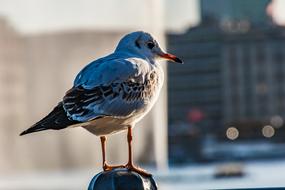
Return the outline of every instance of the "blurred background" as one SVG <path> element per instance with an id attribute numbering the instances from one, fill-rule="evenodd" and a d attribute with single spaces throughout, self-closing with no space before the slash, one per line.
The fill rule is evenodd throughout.
<path id="1" fill-rule="evenodd" d="M 19 133 L 47 114 L 62 98 L 65 92 L 72 86 L 73 80 L 80 69 L 93 60 L 112 52 L 121 37 L 130 31 L 143 30 L 152 33 L 167 51 L 173 53 L 185 61 L 184 65 L 162 63 L 166 73 L 166 81 L 159 100 L 151 112 L 134 130 L 134 151 L 136 163 L 152 172 L 162 190 L 177 188 L 181 190 L 196 189 L 267 187 L 285 186 L 284 176 L 285 166 L 285 14 L 285 1 L 277 0 L 146 0 L 110 0 L 106 1 L 94 0 L 0 0 L 0 186 L 0 190 L 68 190 L 86 189 L 91 178 L 101 170 L 101 151 L 99 138 L 80 128 L 58 131 L 49 131 L 18 137 Z M 109 136 L 107 143 L 107 160 L 113 164 L 121 164 L 127 161 L 126 133 Z"/>

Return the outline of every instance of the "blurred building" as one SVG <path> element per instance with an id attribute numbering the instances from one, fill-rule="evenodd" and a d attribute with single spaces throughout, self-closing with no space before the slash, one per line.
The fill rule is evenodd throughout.
<path id="1" fill-rule="evenodd" d="M 284 28 L 275 27 L 277 28 L 261 28 L 250 30 L 245 34 L 228 35 L 223 42 L 222 59 L 224 94 L 224 120 L 227 122 L 235 120 L 246 120 L 250 119 L 261 120 L 259 119 L 270 120 L 271 116 L 278 115 L 285 117 L 285 88 L 284 84 L 285 76 L 285 63 L 284 59 L 285 47 L 285 32 Z"/>
<path id="2" fill-rule="evenodd" d="M 23 61 L 24 54 L 23 53 L 23 41 L 21 37 L 7 24 L 5 20 L 0 19 L 0 88 L 0 100 L 1 104 L 0 115 L 0 155 L 4 155 L 0 157 L 0 163 L 1 169 L 11 169 L 12 165 L 7 165 L 7 160 L 11 160 L 11 163 L 15 162 L 17 157 L 17 153 L 18 152 L 14 151 L 17 145 L 12 137 L 17 133 L 17 127 L 26 122 L 26 116 L 27 116 L 25 103 L 27 99 L 26 92 L 27 75 Z"/>
<path id="3" fill-rule="evenodd" d="M 270 1 L 213 1 L 201 0 L 202 21 L 198 27 L 190 28 L 185 34 L 168 34 L 168 43 L 170 51 L 179 56 L 186 62 L 181 68 L 170 63 L 168 72 L 169 78 L 169 120 L 170 126 L 178 130 L 179 123 L 188 123 L 190 127 L 194 125 L 203 132 L 204 136 L 209 133 L 216 139 L 225 140 L 272 140 L 284 141 L 284 135 L 285 103 L 285 90 L 284 86 L 285 78 L 285 59 L 284 55 L 285 49 L 285 29 L 273 24 L 270 17 L 267 17 L 265 12 Z M 203 119 L 197 123 L 188 118 L 194 108 L 202 113 Z M 255 8 L 251 13 L 248 8 Z"/>
<path id="4" fill-rule="evenodd" d="M 221 69 L 220 65 L 221 55 L 220 51 L 221 47 L 220 38 L 221 40 L 221 32 L 216 25 L 201 24 L 197 27 L 190 29 L 187 33 L 180 35 L 169 35 L 168 41 L 169 51 L 179 56 L 184 60 L 185 64 L 181 66 L 178 66 L 170 63 L 168 71 L 169 109 L 169 121 L 171 125 L 182 121 L 186 122 L 190 122 L 188 116 L 193 109 L 198 110 L 203 114 L 203 120 L 199 122 L 199 126 L 210 128 L 214 131 L 221 124 L 222 114 L 221 108 L 222 98 Z"/>
<path id="5" fill-rule="evenodd" d="M 209 0 L 201 0 L 200 2 L 201 8 L 201 12 L 202 18 L 210 17 L 221 22 L 228 22 L 245 20 L 255 24 L 262 24 L 268 20 L 269 19 L 265 10 L 266 6 L 272 1 L 270 0 L 253 0 L 249 1 L 243 0 L 239 1 L 233 0 L 217 0 L 213 1 Z"/>
<path id="6" fill-rule="evenodd" d="M 285 27 L 269 26 L 268 27 L 256 28 L 252 28 L 244 34 L 241 33 L 237 34 L 227 35 L 223 41 L 222 58 L 222 63 L 223 75 L 222 79 L 223 83 L 223 121 L 228 124 L 251 121 L 263 122 L 263 125 L 272 125 L 273 127 L 280 128 L 283 124 L 283 118 L 285 118 L 285 108 L 284 104 L 285 100 L 285 89 L 284 85 L 285 79 L 285 61 L 284 57 L 285 47 Z M 277 132 L 281 133 L 281 129 Z"/>

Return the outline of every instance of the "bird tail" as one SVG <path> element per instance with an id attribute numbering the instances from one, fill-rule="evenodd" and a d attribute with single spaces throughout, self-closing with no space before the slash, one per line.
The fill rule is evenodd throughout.
<path id="1" fill-rule="evenodd" d="M 80 123 L 78 121 L 72 120 L 68 117 L 63 107 L 63 103 L 61 101 L 48 115 L 38 122 L 26 130 L 21 133 L 20 136 L 22 136 L 30 133 L 37 132 L 50 129 L 57 130 L 63 129 L 71 125 Z"/>

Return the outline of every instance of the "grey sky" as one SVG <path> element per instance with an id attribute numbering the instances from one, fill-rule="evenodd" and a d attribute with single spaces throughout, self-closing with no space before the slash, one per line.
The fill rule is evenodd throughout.
<path id="1" fill-rule="evenodd" d="M 152 19 L 148 13 L 154 7 L 150 6 L 153 0 L 79 0 L 0 0 L 0 15 L 6 16 L 12 25 L 22 32 L 29 33 L 43 32 L 48 31 L 68 29 L 122 29 L 147 28 L 149 23 L 148 21 Z M 157 0 L 166 6 L 164 14 L 165 16 L 165 25 L 169 28 L 173 29 L 182 28 L 191 23 L 196 23 L 199 19 L 198 0 Z"/>

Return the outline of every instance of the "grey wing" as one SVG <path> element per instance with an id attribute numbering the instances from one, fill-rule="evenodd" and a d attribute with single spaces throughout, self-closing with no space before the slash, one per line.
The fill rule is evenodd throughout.
<path id="1" fill-rule="evenodd" d="M 149 97 L 149 89 L 142 83 L 137 83 L 129 81 L 130 82 L 116 83 L 112 83 L 109 85 L 103 85 L 97 86 L 91 89 L 86 89 L 81 86 L 73 88 L 67 92 L 63 100 L 63 106 L 69 117 L 70 117 L 74 120 L 83 122 L 88 121 L 104 116 L 123 117 L 127 117 L 137 110 L 144 106 Z"/>
<path id="2" fill-rule="evenodd" d="M 129 79 L 130 78 L 134 78 L 140 75 L 142 76 L 145 74 L 143 70 L 139 69 L 136 63 L 136 62 L 123 59 L 119 57 L 121 55 L 118 55 L 112 54 L 108 56 L 97 60 L 92 62 L 89 64 L 78 73 L 74 82 L 74 87 L 75 87 L 81 86 L 87 89 L 91 89 L 95 87 L 103 84 L 104 85 L 108 85 L 115 81 L 119 82 L 123 82 Z"/>

